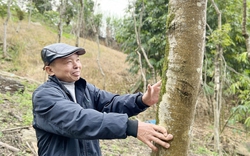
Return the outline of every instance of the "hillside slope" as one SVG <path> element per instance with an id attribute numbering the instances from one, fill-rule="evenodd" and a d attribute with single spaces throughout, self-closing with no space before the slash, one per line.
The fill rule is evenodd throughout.
<path id="1" fill-rule="evenodd" d="M 0 47 L 0 76 L 7 79 L 3 81 L 6 84 L 0 83 L 2 89 L 10 88 L 11 83 L 15 82 L 34 83 L 38 85 L 44 82 L 48 77 L 42 69 L 43 65 L 40 56 L 41 49 L 48 44 L 56 43 L 58 34 L 49 28 L 38 23 L 28 23 L 26 20 L 19 23 L 10 20 L 8 24 L 7 34 L 8 50 L 8 59 L 2 59 L 2 47 Z M 30 104 L 31 100 L 27 101 L 25 106 L 23 105 L 21 96 L 25 96 L 27 95 L 16 93 L 4 94 L 5 90 L 0 93 L 0 105 L 4 110 L 0 115 L 0 155 L 15 155 L 15 153 L 9 145 L 17 148 L 20 150 L 17 155 L 33 155 L 36 149 L 36 140 L 34 134 L 34 130 L 29 123 L 28 126 L 24 124 L 25 120 L 31 121 L 28 119 L 24 119 L 28 113 L 30 116 L 31 111 Z M 121 94 L 128 93 L 132 85 L 135 83 L 136 79 L 127 72 L 128 65 L 125 61 L 126 55 L 119 51 L 100 45 L 100 63 L 105 75 L 105 90 L 115 93 Z M 83 66 L 82 71 L 82 77 L 99 88 L 104 90 L 104 79 L 98 67 L 97 61 L 98 51 L 98 47 L 96 42 L 81 38 L 80 41 L 80 47 L 82 47 L 86 50 L 86 54 L 80 57 Z M 144 145 L 134 138 L 129 138 L 131 139 L 121 141 L 119 140 L 101 141 L 103 154 L 106 155 L 115 155 L 122 153 L 130 156 L 133 151 L 129 151 L 132 143 L 139 153 L 151 152 L 145 145 Z M 72 45 L 76 42 L 74 36 L 67 35 L 67 37 L 62 37 L 62 42 Z M 0 34 L 3 34 L 3 25 L 1 23 L 0 27 Z M 121 148 L 118 146 L 125 143 L 127 147 Z M 33 91 L 26 88 L 26 92 L 28 90 L 29 95 Z M 0 40 L 3 40 L 2 35 L 0 35 Z M 0 23 L 4 22 L 0 19 Z"/>
<path id="2" fill-rule="evenodd" d="M 8 52 L 13 56 L 19 58 L 12 62 L 1 60 L 0 69 L 6 71 L 41 82 L 45 80 L 47 76 L 43 70 L 42 71 L 43 64 L 40 57 L 40 52 L 43 47 L 49 44 L 56 43 L 57 41 L 57 33 L 39 23 L 30 23 L 29 25 L 27 21 L 23 21 L 19 24 L 10 20 L 8 24 L 7 35 L 8 48 Z M 100 44 L 100 63 L 103 70 L 105 74 L 105 89 L 112 92 L 121 93 L 127 93 L 130 86 L 132 84 L 137 80 L 131 77 L 127 71 L 128 65 L 129 64 L 125 63 L 126 55 L 121 52 L 112 49 L 104 46 Z M 97 65 L 98 47 L 96 42 L 81 38 L 80 41 L 80 47 L 84 47 L 87 53 L 80 58 L 83 65 L 82 76 L 89 82 L 94 84 L 101 89 L 104 89 L 104 79 Z M 76 42 L 74 36 L 67 35 L 67 38 L 65 37 L 62 38 L 62 42 L 72 45 Z M 0 33 L 3 34 L 3 25 L 0 25 Z M 4 23 L 2 19 L 0 19 L 0 23 Z M 0 50 L 0 56 L 2 56 L 2 52 Z M 0 35 L 0 38 L 2 40 L 2 35 Z"/>

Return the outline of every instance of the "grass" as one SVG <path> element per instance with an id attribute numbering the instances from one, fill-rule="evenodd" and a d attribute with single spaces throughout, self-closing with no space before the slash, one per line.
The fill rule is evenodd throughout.
<path id="1" fill-rule="evenodd" d="M 6 71 L 11 72 L 17 75 L 30 78 L 37 81 L 41 83 L 44 82 L 45 74 L 42 69 L 43 65 L 40 56 L 40 52 L 44 46 L 57 42 L 57 37 L 56 30 L 52 30 L 46 26 L 29 23 L 25 20 L 20 23 L 20 28 L 18 32 L 16 30 L 18 23 L 12 20 L 10 20 L 8 24 L 7 34 L 8 38 L 7 40 L 8 44 L 8 53 L 12 59 L 12 61 L 1 60 L 0 69 Z M 106 78 L 105 89 L 111 92 L 122 94 L 127 93 L 132 84 L 136 82 L 136 79 L 129 75 L 127 69 L 129 64 L 125 63 L 126 55 L 123 53 L 104 46 L 100 45 L 100 63 L 105 74 Z M 86 39 L 82 38 L 80 40 L 80 47 L 84 47 L 87 53 L 81 57 L 81 61 L 83 66 L 82 71 L 82 76 L 89 82 L 95 84 L 98 88 L 103 89 L 103 78 L 97 65 L 96 61 L 98 53 L 98 48 L 97 43 Z M 71 45 L 75 45 L 75 37 L 71 34 L 63 34 L 62 42 L 67 43 Z M 0 25 L 0 33 L 3 34 L 3 25 Z M 0 23 L 3 23 L 3 19 L 0 19 Z M 1 56 L 1 50 L 0 53 Z"/>
<path id="2" fill-rule="evenodd" d="M 206 156 L 204 155 L 209 156 L 218 156 L 218 154 L 214 152 L 212 152 L 206 148 L 204 147 L 198 147 L 197 151 L 193 152 L 196 154 L 202 155 Z"/>
<path id="3" fill-rule="evenodd" d="M 18 91 L 13 94 L 8 93 L 4 94 L 0 94 L 0 100 L 1 104 L 2 104 L 10 105 L 9 108 L 13 108 L 15 109 L 6 110 L 5 114 L 9 114 L 10 112 L 16 115 L 21 117 L 22 126 L 23 125 L 31 125 L 33 119 L 32 112 L 32 104 L 31 100 L 32 96 L 32 92 L 34 89 L 34 87 L 38 85 L 36 85 L 32 83 L 27 83 L 26 81 L 25 88 L 24 92 Z M 13 118 L 5 119 L 8 120 L 11 122 L 18 122 L 16 118 L 14 117 Z M 2 126 L 4 127 L 3 124 Z"/>

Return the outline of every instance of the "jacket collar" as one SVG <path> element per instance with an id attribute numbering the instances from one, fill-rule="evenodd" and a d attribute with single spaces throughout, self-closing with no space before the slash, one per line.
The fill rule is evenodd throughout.
<path id="1" fill-rule="evenodd" d="M 69 93 L 65 86 L 63 85 L 62 84 L 58 78 L 54 75 L 53 76 L 49 76 L 49 81 L 52 81 L 59 85 L 66 93 Z M 86 86 L 86 82 L 87 83 L 85 79 L 81 78 L 75 82 L 75 87 L 78 88 L 80 87 L 78 86 L 82 86 L 85 91 Z"/>

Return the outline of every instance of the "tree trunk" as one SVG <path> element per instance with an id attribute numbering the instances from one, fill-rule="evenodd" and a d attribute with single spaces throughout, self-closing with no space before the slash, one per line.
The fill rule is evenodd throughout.
<path id="1" fill-rule="evenodd" d="M 7 16 L 5 21 L 4 24 L 4 29 L 3 44 L 3 58 L 6 58 L 7 56 L 7 28 L 8 22 L 10 18 L 11 14 L 10 10 L 10 6 L 12 2 L 12 0 L 8 0 Z"/>
<path id="2" fill-rule="evenodd" d="M 161 148 L 160 146 L 158 151 L 151 154 L 154 156 L 187 156 L 192 132 L 192 125 L 194 117 L 196 103 L 201 81 L 202 68 L 205 44 L 206 10 L 207 4 L 207 0 L 191 0 L 187 1 L 177 0 L 169 0 L 169 10 L 167 24 L 167 41 L 166 54 L 165 58 L 167 69 L 163 69 L 162 93 L 161 94 L 162 98 L 158 108 L 158 116 L 157 123 L 167 128 L 168 132 L 174 135 L 174 138 L 169 149 Z"/>
<path id="3" fill-rule="evenodd" d="M 98 66 L 99 69 L 103 77 L 103 90 L 105 90 L 106 86 L 106 76 L 104 72 L 100 63 L 100 45 L 98 32 L 96 31 L 95 33 L 97 46 L 98 48 L 98 54 L 96 59 Z"/>
<path id="4" fill-rule="evenodd" d="M 215 62 L 215 73 L 214 78 L 215 76 L 214 83 L 214 95 L 213 99 L 214 117 L 214 147 L 215 151 L 219 153 L 219 155 L 222 155 L 222 153 L 220 145 L 220 119 L 221 115 L 222 99 L 222 60 L 223 50 L 221 46 L 220 44 L 216 45 Z M 218 16 L 218 29 L 221 30 L 221 13 L 219 9 L 215 3 L 214 0 L 211 0 L 212 3 L 215 9 Z"/>
<path id="5" fill-rule="evenodd" d="M 63 0 L 61 0 L 60 7 L 60 17 L 58 25 L 58 43 L 62 42 L 61 41 L 63 30 L 63 20 L 65 9 L 65 1 Z"/>
<path id="6" fill-rule="evenodd" d="M 80 34 L 82 27 L 82 23 L 84 11 L 84 4 L 83 0 L 79 0 L 80 4 L 78 15 L 77 23 L 76 38 L 76 44 L 75 44 L 77 48 L 79 46 L 79 42 Z"/>
<path id="7" fill-rule="evenodd" d="M 106 84 L 106 76 L 104 72 L 100 63 L 100 48 L 99 35 L 99 31 L 98 31 L 96 26 L 93 24 L 95 24 L 93 20 L 91 23 L 92 29 L 95 35 L 96 39 L 97 46 L 98 48 L 98 52 L 96 60 L 97 62 L 98 67 L 103 77 L 103 88 L 101 89 L 105 90 Z"/>
<path id="8" fill-rule="evenodd" d="M 250 60 L 250 43 L 249 34 L 248 34 L 246 25 L 247 21 L 247 4 L 246 0 L 243 0 L 243 11 L 242 26 L 242 35 L 244 36 L 246 44 L 246 47 L 248 55 L 248 59 Z"/>
<path id="9" fill-rule="evenodd" d="M 137 28 L 137 21 L 135 16 L 135 12 L 134 12 L 135 10 L 132 11 L 132 15 L 134 22 L 134 26 L 136 38 L 137 43 L 138 47 L 141 51 L 148 65 L 152 71 L 153 84 L 157 82 L 155 69 L 152 64 L 151 64 L 144 48 L 143 48 L 140 36 L 141 34 L 141 28 L 143 23 L 142 19 L 143 21 L 143 15 L 145 10 L 144 5 L 144 3 L 142 3 L 142 8 L 140 12 L 139 21 L 139 25 Z M 146 86 L 143 87 L 146 88 Z M 144 83 L 145 85 L 145 82 Z"/>
<path id="10" fill-rule="evenodd" d="M 28 9 L 29 11 L 28 24 L 29 26 L 31 22 L 31 18 L 33 7 L 33 0 L 30 0 L 30 5 Z"/>

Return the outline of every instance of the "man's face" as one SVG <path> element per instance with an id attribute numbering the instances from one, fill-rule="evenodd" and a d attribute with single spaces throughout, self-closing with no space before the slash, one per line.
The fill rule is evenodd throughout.
<path id="1" fill-rule="evenodd" d="M 79 58 L 79 55 L 75 54 L 69 56 L 68 57 L 55 59 L 50 65 L 46 67 L 46 70 L 49 75 L 54 75 L 60 80 L 66 82 L 73 82 L 77 81 L 80 77 L 82 65 Z"/>

